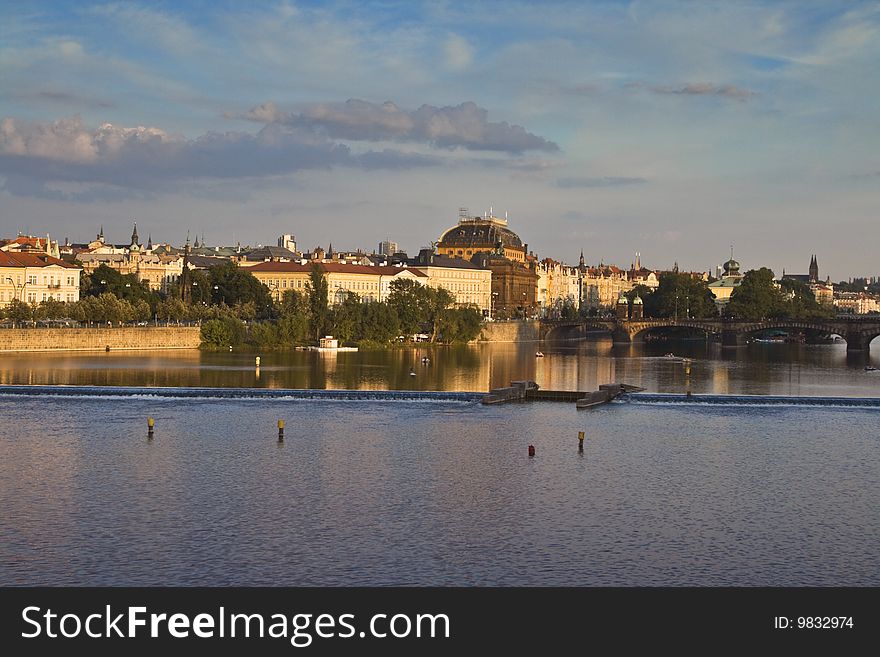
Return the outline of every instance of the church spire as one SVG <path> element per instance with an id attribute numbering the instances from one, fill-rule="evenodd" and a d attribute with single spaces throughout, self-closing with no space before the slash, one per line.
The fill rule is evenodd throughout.
<path id="1" fill-rule="evenodd" d="M 583 251 L 581 248 L 579 262 L 579 267 L 583 268 L 585 265 L 585 261 Z"/>
<path id="2" fill-rule="evenodd" d="M 152 250 L 153 246 L 152 245 L 151 237 L 151 233 L 148 234 L 148 239 L 147 248 L 148 250 Z"/>
<path id="3" fill-rule="evenodd" d="M 133 227 L 133 232 L 131 238 L 131 244 L 136 246 L 139 242 L 139 238 L 138 236 L 136 222 L 134 222 Z"/>

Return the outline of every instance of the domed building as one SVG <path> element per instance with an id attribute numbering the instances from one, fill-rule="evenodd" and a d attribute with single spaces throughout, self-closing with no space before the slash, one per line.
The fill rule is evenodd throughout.
<path id="1" fill-rule="evenodd" d="M 489 253 L 502 256 L 516 262 L 526 262 L 527 247 L 516 233 L 508 228 L 508 221 L 489 214 L 483 217 L 469 217 L 462 214 L 459 219 L 458 225 L 448 229 L 442 235 L 437 245 L 438 253 L 452 257 L 460 257 L 468 260 L 478 253 Z"/>
<path id="2" fill-rule="evenodd" d="M 709 290 L 714 294 L 716 307 L 720 313 L 727 304 L 735 288 L 741 285 L 744 276 L 740 271 L 740 263 L 733 259 L 731 253 L 731 258 L 723 264 L 723 273 L 718 280 L 708 285 Z"/>
<path id="3" fill-rule="evenodd" d="M 492 296 L 490 317 L 495 318 L 532 318 L 538 315 L 537 292 L 538 277 L 536 258 L 528 254 L 528 245 L 523 243 L 519 236 L 508 228 L 508 221 L 494 216 L 491 211 L 482 217 L 468 217 L 465 209 L 460 209 L 458 224 L 443 233 L 436 246 L 438 254 L 452 258 L 462 258 L 492 272 L 491 284 Z"/>

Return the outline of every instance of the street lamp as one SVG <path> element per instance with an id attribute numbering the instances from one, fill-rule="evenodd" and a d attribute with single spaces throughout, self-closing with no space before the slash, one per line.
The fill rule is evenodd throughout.
<path id="1" fill-rule="evenodd" d="M 490 309 L 490 318 L 494 320 L 496 304 L 498 295 L 498 292 L 491 292 Z"/>

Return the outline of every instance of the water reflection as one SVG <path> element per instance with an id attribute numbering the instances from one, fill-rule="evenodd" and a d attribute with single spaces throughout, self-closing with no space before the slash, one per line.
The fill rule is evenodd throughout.
<path id="1" fill-rule="evenodd" d="M 509 343 L 332 353 L 298 352 L 261 354 L 261 368 L 254 367 L 254 353 L 202 352 L 190 349 L 146 352 L 47 353 L 4 354 L 0 360 L 0 384 L 140 386 L 245 387 L 383 390 L 392 389 L 484 391 L 520 379 L 534 379 L 543 389 L 594 390 L 602 383 L 621 382 L 639 385 L 651 391 L 738 394 L 880 396 L 880 372 L 867 372 L 865 365 L 880 366 L 880 341 L 875 341 L 874 355 L 846 353 L 845 345 L 757 344 L 730 350 L 700 340 L 638 345 L 613 345 L 609 338 L 577 342 L 515 344 Z M 663 357 L 671 351 L 689 361 Z M 534 357 L 537 347 L 546 355 L 542 358 Z"/>

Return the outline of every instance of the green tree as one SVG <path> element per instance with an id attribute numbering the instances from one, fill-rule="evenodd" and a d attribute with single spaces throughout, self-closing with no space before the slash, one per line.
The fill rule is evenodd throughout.
<path id="1" fill-rule="evenodd" d="M 672 271 L 660 273 L 658 289 L 643 295 L 643 291 L 650 289 L 640 285 L 627 296 L 631 301 L 637 291 L 644 303 L 644 312 L 647 317 L 705 318 L 717 315 L 714 298 L 705 281 L 694 278 L 690 275 Z"/>
<path id="2" fill-rule="evenodd" d="M 34 320 L 34 308 L 27 303 L 14 298 L 4 310 L 4 316 L 15 322 L 29 322 Z"/>
<path id="3" fill-rule="evenodd" d="M 342 342 L 349 342 L 358 337 L 363 311 L 362 304 L 359 295 L 349 291 L 344 294 L 342 301 L 334 306 L 330 312 L 329 319 L 333 334 Z"/>
<path id="4" fill-rule="evenodd" d="M 445 343 L 465 343 L 476 339 L 480 333 L 482 322 L 482 315 L 478 308 L 472 306 L 461 308 L 447 308 L 441 313 L 436 322 L 438 326 L 437 331 L 440 340 Z"/>
<path id="5" fill-rule="evenodd" d="M 136 274 L 123 275 L 118 271 L 102 263 L 91 275 L 83 275 L 81 283 L 81 296 L 90 296 L 97 297 L 105 293 L 110 293 L 119 299 L 123 299 L 131 303 L 143 300 L 153 307 L 158 301 L 158 295 L 150 289 L 147 282 L 139 280 Z"/>
<path id="6" fill-rule="evenodd" d="M 780 281 L 780 286 L 783 297 L 783 310 L 785 318 L 798 319 L 815 319 L 828 318 L 834 316 L 834 309 L 820 304 L 806 283 L 790 279 L 784 279 Z"/>
<path id="7" fill-rule="evenodd" d="M 258 279 L 245 269 L 241 268 L 233 262 L 229 261 L 212 267 L 207 270 L 207 286 L 209 290 L 211 302 L 215 304 L 225 303 L 230 306 L 252 303 L 257 317 L 268 317 L 271 312 L 272 303 L 269 291 Z"/>
<path id="8" fill-rule="evenodd" d="M 741 319 L 756 320 L 783 317 L 786 312 L 786 303 L 782 292 L 775 282 L 773 271 L 767 268 L 747 271 L 741 284 L 733 290 L 730 299 L 724 311 L 724 315 Z"/>
<path id="9" fill-rule="evenodd" d="M 396 279 L 390 283 L 390 293 L 387 301 L 388 305 L 396 315 L 399 323 L 401 332 L 407 337 L 421 331 L 421 325 L 428 322 L 431 314 L 431 302 L 430 295 L 425 286 L 411 279 Z"/>
<path id="10" fill-rule="evenodd" d="M 386 344 L 396 340 L 401 333 L 400 323 L 397 315 L 389 305 L 374 301 L 369 301 L 363 305 L 359 334 L 361 341 L 373 344 Z"/>
<path id="11" fill-rule="evenodd" d="M 324 332 L 327 324 L 328 314 L 328 283 L 322 268 L 317 263 L 312 266 L 307 284 L 307 293 L 310 323 L 312 335 L 318 340 Z"/>

